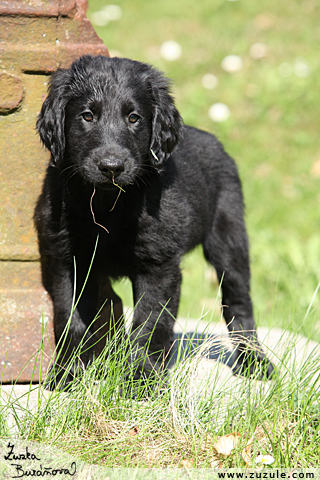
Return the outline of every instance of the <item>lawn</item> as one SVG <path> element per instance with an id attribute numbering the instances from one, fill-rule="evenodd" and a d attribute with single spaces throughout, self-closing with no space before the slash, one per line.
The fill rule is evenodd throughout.
<path id="1" fill-rule="evenodd" d="M 319 77 L 320 4 L 315 0 L 260 0 L 201 0 L 118 0 L 116 9 L 102 10 L 106 3 L 101 0 L 89 0 L 88 15 L 112 55 L 124 56 L 150 63 L 162 70 L 172 79 L 174 96 L 184 122 L 216 134 L 237 163 L 242 181 L 246 207 L 246 221 L 251 245 L 252 295 L 257 323 L 263 326 L 280 327 L 320 342 L 320 329 L 318 284 L 320 280 L 320 159 L 318 91 Z M 199 376 L 206 346 L 199 346 L 196 356 L 180 359 L 164 384 L 148 385 L 149 397 L 143 387 L 123 375 L 123 365 L 130 349 L 128 345 L 108 343 L 105 356 L 95 361 L 68 394 L 55 392 L 45 401 L 40 395 L 35 409 L 25 408 L 22 398 L 0 406 L 0 446 L 3 450 L 13 424 L 17 439 L 40 449 L 39 458 L 55 448 L 96 466 L 78 478 L 88 480 L 107 477 L 105 467 L 177 467 L 190 478 L 200 478 L 194 468 L 258 468 L 258 456 L 273 456 L 272 468 L 307 468 L 320 466 L 319 417 L 319 349 L 303 361 L 297 358 L 295 347 L 298 336 L 277 356 L 276 352 L 269 352 L 278 367 L 276 377 L 270 382 L 258 382 L 252 378 L 239 380 L 230 373 L 220 376 L 221 369 L 227 368 L 217 361 L 210 372 Z M 179 316 L 198 318 L 209 309 L 208 318 L 218 319 L 220 314 L 217 304 L 218 285 L 213 271 L 203 260 L 201 249 L 197 249 L 183 260 L 184 276 Z M 175 60 L 164 59 L 161 47 L 165 41 L 175 41 L 182 50 Z M 210 106 L 221 103 L 230 116 L 220 123 L 209 116 Z M 127 306 L 132 302 L 128 282 L 114 285 Z M 235 54 L 236 71 L 231 72 L 224 58 Z M 11 468 L 0 457 L 0 476 Z M 221 442 L 234 443 L 231 451 Z M 127 473 L 122 478 L 139 478 Z"/>
<path id="2" fill-rule="evenodd" d="M 201 128 L 217 135 L 237 163 L 242 181 L 246 208 L 246 221 L 250 240 L 252 277 L 252 296 L 258 324 L 289 328 L 320 340 L 319 297 L 315 296 L 306 322 L 304 318 L 320 278 L 320 160 L 318 88 L 320 69 L 318 47 L 320 36 L 319 22 L 320 6 L 315 0 L 291 1 L 263 0 L 259 2 L 248 1 L 206 0 L 195 2 L 191 0 L 122 0 L 118 1 L 115 19 L 102 26 L 97 24 L 106 22 L 101 11 L 106 4 L 104 0 L 90 0 L 88 13 L 98 34 L 109 48 L 111 55 L 123 56 L 150 63 L 163 71 L 172 79 L 174 96 L 185 123 Z M 184 276 L 179 315 L 197 318 L 215 305 L 217 286 L 214 274 L 203 259 L 201 249 L 197 249 L 184 260 Z M 181 48 L 181 56 L 174 60 L 166 60 L 161 54 L 161 45 L 168 40 L 177 42 Z M 210 106 L 216 103 L 224 104 L 229 108 L 230 118 L 222 122 L 213 121 L 208 114 Z M 240 57 L 243 67 L 235 72 L 226 71 L 222 66 L 223 59 L 231 54 Z M 129 284 L 115 286 L 127 305 L 132 302 Z M 202 83 L 204 74 L 214 75 L 217 85 L 207 89 Z M 217 308 L 213 318 L 220 316 Z"/>

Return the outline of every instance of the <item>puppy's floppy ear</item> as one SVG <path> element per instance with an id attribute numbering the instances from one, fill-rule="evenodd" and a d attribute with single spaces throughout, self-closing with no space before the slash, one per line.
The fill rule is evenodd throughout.
<path id="1" fill-rule="evenodd" d="M 150 146 L 150 159 L 155 167 L 161 167 L 164 161 L 171 155 L 181 136 L 182 128 L 182 120 L 179 113 L 174 104 L 174 100 L 170 93 L 170 81 L 159 72 L 153 69 L 154 78 L 150 81 L 150 88 L 152 92 L 152 108 L 153 112 L 152 125 L 152 132 Z"/>
<path id="2" fill-rule="evenodd" d="M 69 99 L 68 89 L 70 77 L 70 70 L 59 69 L 54 73 L 50 79 L 48 91 L 48 95 L 42 106 L 41 110 L 38 116 L 36 127 L 40 136 L 41 140 L 45 146 L 51 153 L 51 165 L 55 166 L 63 158 L 65 147 L 65 135 L 64 131 L 65 119 L 65 111 L 66 105 Z"/>

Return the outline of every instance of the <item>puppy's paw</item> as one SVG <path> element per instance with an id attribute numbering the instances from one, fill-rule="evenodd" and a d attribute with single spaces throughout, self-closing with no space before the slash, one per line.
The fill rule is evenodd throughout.
<path id="1" fill-rule="evenodd" d="M 247 346 L 247 348 L 237 348 L 237 349 L 234 355 L 234 364 L 232 368 L 235 375 L 240 375 L 246 377 L 253 377 L 259 380 L 270 380 L 275 374 L 276 370 L 274 366 L 267 356 L 262 352 L 261 347 L 253 350 L 249 350 Z"/>

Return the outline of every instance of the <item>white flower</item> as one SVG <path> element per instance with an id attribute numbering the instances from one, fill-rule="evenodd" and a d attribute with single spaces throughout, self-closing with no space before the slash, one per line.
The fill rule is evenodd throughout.
<path id="1" fill-rule="evenodd" d="M 213 121 L 218 122 L 222 122 L 226 121 L 229 117 L 230 115 L 230 111 L 227 105 L 226 105 L 222 103 L 214 103 L 209 109 L 209 113 L 208 111 L 209 116 Z"/>
<path id="2" fill-rule="evenodd" d="M 100 11 L 93 12 L 90 17 L 92 24 L 96 25 L 97 26 L 106 26 L 109 22 L 109 18 L 107 13 L 102 11 L 103 10 L 98 10 Z"/>
<path id="3" fill-rule="evenodd" d="M 47 324 L 49 320 L 47 316 L 43 314 L 42 314 L 39 321 L 41 324 L 45 325 Z"/>
<path id="4" fill-rule="evenodd" d="M 310 71 L 309 67 L 306 62 L 302 59 L 296 59 L 293 66 L 289 63 L 285 62 L 279 65 L 278 70 L 279 74 L 283 77 L 288 77 L 292 75 L 292 73 L 299 77 L 304 78 L 310 75 Z"/>
<path id="5" fill-rule="evenodd" d="M 241 70 L 243 66 L 242 60 L 239 56 L 235 55 L 228 55 L 222 60 L 221 65 L 222 69 L 227 72 L 232 73 L 237 72 Z"/>
<path id="6" fill-rule="evenodd" d="M 100 10 L 92 13 L 90 18 L 91 18 L 92 23 L 97 26 L 105 26 L 111 21 L 115 21 L 120 19 L 122 15 L 122 10 L 120 6 L 116 5 L 106 5 Z"/>
<path id="7" fill-rule="evenodd" d="M 162 57 L 166 60 L 171 61 L 177 60 L 181 56 L 182 52 L 182 48 L 181 47 L 177 42 L 173 41 L 166 41 L 161 45 L 160 49 L 160 53 Z"/>
<path id="8" fill-rule="evenodd" d="M 256 43 L 250 46 L 249 52 L 250 56 L 254 59 L 259 59 L 265 57 L 267 53 L 267 47 L 265 44 L 261 43 Z"/>
<path id="9" fill-rule="evenodd" d="M 110 4 L 103 7 L 101 10 L 107 14 L 110 21 L 114 21 L 119 20 L 122 16 L 122 10 L 120 6 L 118 5 L 114 5 Z"/>
<path id="10" fill-rule="evenodd" d="M 214 74 L 208 73 L 202 76 L 202 85 L 207 89 L 213 89 L 217 86 L 218 82 L 218 81 L 217 77 Z"/>
<path id="11" fill-rule="evenodd" d="M 258 463 L 262 463 L 264 465 L 268 465 L 272 464 L 275 460 L 271 455 L 258 455 L 255 461 L 256 465 Z"/>
<path id="12" fill-rule="evenodd" d="M 294 65 L 293 69 L 296 76 L 304 78 L 305 77 L 309 76 L 310 72 L 309 68 L 305 61 L 303 60 L 297 59 L 294 64 Z"/>

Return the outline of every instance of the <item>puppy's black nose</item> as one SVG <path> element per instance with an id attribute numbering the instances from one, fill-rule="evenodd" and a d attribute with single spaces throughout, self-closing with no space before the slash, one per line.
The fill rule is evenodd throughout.
<path id="1" fill-rule="evenodd" d="M 98 167 L 102 174 L 106 176 L 107 178 L 112 179 L 113 179 L 120 175 L 123 170 L 124 170 L 124 166 L 122 162 L 118 160 L 101 160 L 98 165 Z"/>

